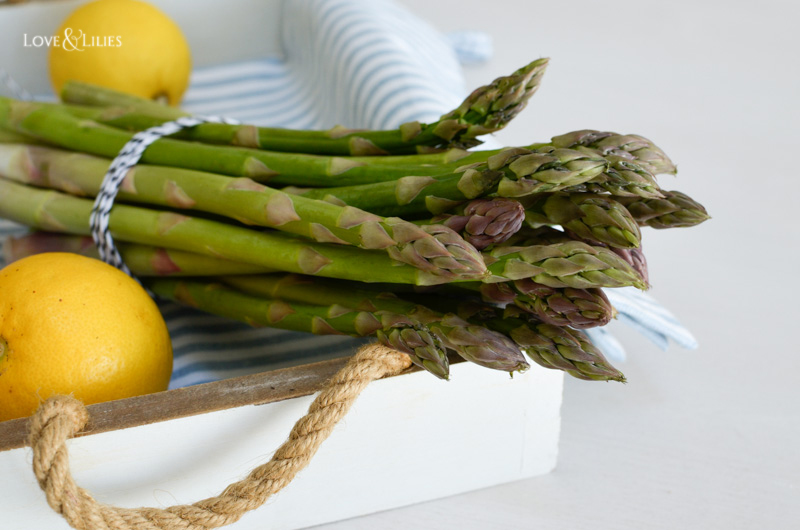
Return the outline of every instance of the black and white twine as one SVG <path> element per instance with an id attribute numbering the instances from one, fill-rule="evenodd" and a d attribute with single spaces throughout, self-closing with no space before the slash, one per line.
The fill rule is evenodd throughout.
<path id="1" fill-rule="evenodd" d="M 203 123 L 217 123 L 238 124 L 237 121 L 214 116 L 194 117 L 187 116 L 156 126 L 135 134 L 130 141 L 125 144 L 120 152 L 112 162 L 104 178 L 99 192 L 94 203 L 90 219 L 91 233 L 101 259 L 135 278 L 124 262 L 109 231 L 109 220 L 112 207 L 119 189 L 127 173 L 138 163 L 146 148 L 160 138 L 174 134 L 186 128 L 194 127 Z M 33 100 L 32 95 L 13 79 L 5 69 L 0 68 L 0 83 L 6 87 L 15 98 L 22 100 Z"/>
<path id="2" fill-rule="evenodd" d="M 174 134 L 186 128 L 194 127 L 203 123 L 223 123 L 234 124 L 238 123 L 233 120 L 217 117 L 181 117 L 174 121 L 164 123 L 135 134 L 125 145 L 117 156 L 112 162 L 104 178 L 99 192 L 96 198 L 90 218 L 91 233 L 101 259 L 133 277 L 131 272 L 124 262 L 115 244 L 109 229 L 110 212 L 119 189 L 126 175 L 139 161 L 147 147 L 162 137 Z"/>

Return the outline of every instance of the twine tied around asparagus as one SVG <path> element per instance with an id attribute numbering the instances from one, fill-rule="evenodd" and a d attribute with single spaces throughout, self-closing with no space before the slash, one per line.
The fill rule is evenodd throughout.
<path id="1" fill-rule="evenodd" d="M 236 120 L 213 116 L 186 116 L 147 129 L 137 133 L 126 143 L 110 165 L 95 199 L 90 218 L 91 233 L 101 259 L 105 262 L 121 270 L 138 281 L 124 262 L 120 253 L 115 244 L 109 228 L 111 210 L 119 190 L 132 168 L 137 165 L 147 148 L 162 137 L 172 135 L 184 129 L 195 127 L 204 123 L 215 123 L 238 124 Z"/>
<path id="2" fill-rule="evenodd" d="M 72 527 L 81 530 L 202 530 L 224 526 L 239 520 L 245 513 L 263 505 L 268 498 L 282 489 L 307 465 L 338 422 L 345 416 L 356 399 L 371 381 L 398 374 L 412 366 L 409 356 L 378 344 L 369 344 L 361 348 L 342 369 L 333 376 L 309 407 L 308 413 L 296 422 L 287 440 L 276 451 L 270 461 L 253 469 L 247 477 L 230 485 L 218 496 L 205 499 L 190 505 L 178 505 L 165 508 L 121 508 L 100 503 L 87 491 L 75 483 L 69 469 L 69 459 L 66 441 L 86 426 L 89 415 L 83 404 L 69 396 L 54 396 L 43 403 L 34 415 L 31 422 L 29 443 L 33 450 L 33 467 L 35 475 L 52 509 L 63 516 Z"/>

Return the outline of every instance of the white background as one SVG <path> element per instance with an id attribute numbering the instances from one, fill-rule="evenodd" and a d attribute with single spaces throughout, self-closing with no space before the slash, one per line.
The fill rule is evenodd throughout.
<path id="1" fill-rule="evenodd" d="M 800 346 L 797 333 L 800 314 L 800 244 L 797 202 L 800 198 L 800 37 L 800 3 L 793 1 L 558 1 L 464 0 L 457 1 L 403 0 L 404 4 L 443 31 L 484 28 L 494 36 L 495 56 L 488 65 L 467 70 L 469 86 L 478 86 L 543 55 L 552 60 L 542 86 L 527 110 L 497 137 L 506 144 L 526 144 L 583 127 L 646 135 L 667 151 L 680 168 L 677 178 L 661 176 L 662 187 L 682 190 L 704 203 L 714 219 L 699 227 L 666 231 L 646 230 L 644 244 L 650 266 L 653 295 L 677 314 L 696 334 L 701 349 L 687 352 L 676 347 L 665 353 L 618 325 L 619 335 L 629 352 L 629 361 L 619 366 L 630 380 L 627 385 L 584 382 L 567 378 L 564 399 L 561 453 L 557 470 L 543 477 L 322 527 L 326 530 L 438 528 L 483 529 L 800 529 Z M 498 433 L 498 450 L 502 450 L 502 433 Z"/>

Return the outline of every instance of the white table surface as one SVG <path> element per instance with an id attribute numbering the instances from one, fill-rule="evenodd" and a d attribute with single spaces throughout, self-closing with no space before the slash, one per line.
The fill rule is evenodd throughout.
<path id="1" fill-rule="evenodd" d="M 321 527 L 327 530 L 418 529 L 771 529 L 800 528 L 800 347 L 795 336 L 798 325 L 800 223 L 793 221 L 800 192 L 797 163 L 800 146 L 800 37 L 800 3 L 793 1 L 662 1 L 640 0 L 545 2 L 466 0 L 452 1 L 403 0 L 404 4 L 443 31 L 484 27 L 494 36 L 495 57 L 488 65 L 468 70 L 469 86 L 478 86 L 541 55 L 553 58 L 542 87 L 527 109 L 499 138 L 506 144 L 524 144 L 583 127 L 643 134 L 662 146 L 679 165 L 679 177 L 660 177 L 666 189 L 681 189 L 704 203 L 714 218 L 700 227 L 644 233 L 654 295 L 689 325 L 702 345 L 698 351 L 661 350 L 617 325 L 630 359 L 619 366 L 628 377 L 628 385 L 566 381 L 560 463 L 551 475 Z"/>

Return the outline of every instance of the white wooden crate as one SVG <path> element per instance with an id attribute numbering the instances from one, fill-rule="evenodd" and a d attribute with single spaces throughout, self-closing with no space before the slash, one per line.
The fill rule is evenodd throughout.
<path id="1" fill-rule="evenodd" d="M 537 368 L 511 379 L 508 375 L 461 363 L 452 366 L 452 381 L 444 383 L 423 372 L 413 372 L 371 384 L 299 478 L 262 508 L 246 516 L 232 528 L 295 529 L 420 502 L 549 472 L 556 465 L 563 373 Z M 217 494 L 229 483 L 242 478 L 252 468 L 264 462 L 284 440 L 295 420 L 304 414 L 315 392 L 344 361 L 330 361 L 92 406 L 92 432 L 69 442 L 73 472 L 78 484 L 92 492 L 102 502 L 131 507 L 188 503 Z M 258 57 L 278 51 L 278 0 L 152 0 L 178 22 L 185 31 L 198 66 Z M 25 419 L 0 423 L 0 528 L 7 530 L 68 528 L 65 522 L 49 509 L 31 471 L 31 450 L 22 446 L 27 427 Z M 80 0 L 61 0 L 0 7 L 0 64 L 33 93 L 47 90 L 46 49 L 22 48 L 22 33 L 50 35 Z M 229 26 L 214 24 L 215 12 L 224 10 Z"/>
<path id="2" fill-rule="evenodd" d="M 536 367 L 513 378 L 466 363 L 452 365 L 452 381 L 443 382 L 420 370 L 370 384 L 306 469 L 285 490 L 234 525 L 235 529 L 295 529 L 402 506 L 547 473 L 554 468 L 557 458 L 563 373 Z M 241 479 L 254 467 L 266 462 L 310 404 L 312 396 L 284 398 L 317 387 L 343 363 L 342 359 L 97 405 L 89 407 L 96 428 L 113 430 L 74 439 L 69 444 L 73 473 L 78 484 L 92 492 L 102 502 L 128 507 L 184 504 L 218 494 L 228 483 Z M 22 446 L 27 419 L 0 423 L 0 507 L 3 530 L 59 529 L 69 526 L 48 508 L 31 469 L 31 449 Z M 266 399 L 273 402 L 212 410 L 235 402 L 261 402 Z"/>

